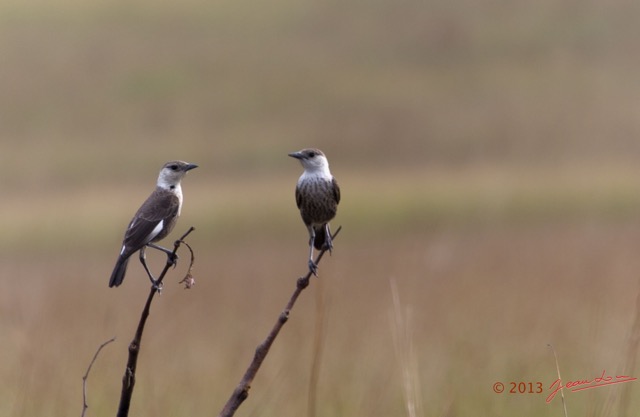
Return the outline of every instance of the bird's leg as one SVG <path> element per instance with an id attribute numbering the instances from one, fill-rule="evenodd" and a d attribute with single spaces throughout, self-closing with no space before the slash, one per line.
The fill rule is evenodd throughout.
<path id="1" fill-rule="evenodd" d="M 309 270 L 313 275 L 317 276 L 317 266 L 314 261 L 313 258 L 313 254 L 315 235 L 315 231 L 312 225 L 311 225 L 309 226 L 308 226 L 310 238 L 309 243 L 309 249 L 310 247 L 308 264 Z"/>
<path id="2" fill-rule="evenodd" d="M 154 288 L 160 292 L 162 287 L 161 283 L 160 285 L 159 285 L 148 267 L 146 263 L 146 257 L 145 252 L 146 246 L 144 246 L 140 249 L 139 254 L 139 258 Z"/>
<path id="3" fill-rule="evenodd" d="M 333 247 L 331 233 L 329 223 L 324 224 L 325 230 L 325 241 L 323 247 L 324 250 L 328 250 L 331 255 Z"/>
<path id="4" fill-rule="evenodd" d="M 159 250 L 163 252 L 167 255 L 167 263 L 171 264 L 174 268 L 177 266 L 178 256 L 177 254 L 170 250 L 161 246 L 157 245 L 153 243 L 148 243 L 147 246 Z"/>

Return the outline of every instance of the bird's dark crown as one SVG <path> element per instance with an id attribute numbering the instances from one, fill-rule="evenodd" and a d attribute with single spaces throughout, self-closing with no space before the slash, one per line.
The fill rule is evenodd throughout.
<path id="1" fill-rule="evenodd" d="M 300 151 L 291 153 L 288 155 L 290 156 L 301 160 L 305 159 L 309 160 L 314 158 L 318 156 L 325 156 L 323 152 L 320 150 L 316 148 L 307 148 Z"/>
<path id="2" fill-rule="evenodd" d="M 164 164 L 163 169 L 167 168 L 175 172 L 181 171 L 185 172 L 198 167 L 196 164 L 189 163 L 184 161 L 176 160 L 174 161 L 170 161 Z"/>

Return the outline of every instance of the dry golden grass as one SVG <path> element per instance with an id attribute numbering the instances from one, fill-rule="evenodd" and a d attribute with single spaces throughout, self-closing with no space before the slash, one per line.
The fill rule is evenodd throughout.
<path id="1" fill-rule="evenodd" d="M 546 389 L 555 379 L 555 365 L 546 343 L 555 344 L 566 380 L 596 376 L 605 368 L 610 375 L 621 370 L 638 287 L 639 258 L 634 253 L 640 229 L 639 223 L 609 224 L 584 222 L 543 227 L 493 227 L 388 237 L 384 233 L 359 240 L 350 236 L 347 224 L 332 256 L 324 260 L 321 270 L 327 310 L 325 348 L 318 389 L 319 415 L 403 415 L 402 363 L 397 360 L 393 345 L 391 278 L 396 279 L 402 303 L 413 311 L 411 323 L 423 407 L 427 414 L 467 414 L 480 407 L 490 413 L 538 415 L 560 406 L 558 401 L 545 405 L 546 394 L 528 395 L 494 394 L 491 389 L 495 381 L 542 381 Z M 119 339 L 103 351 L 89 379 L 90 415 L 110 415 L 115 411 L 126 354 L 149 285 L 137 262 L 133 262 L 124 287 L 110 291 L 105 285 L 113 261 L 108 254 L 87 252 L 4 259 L 1 274 L 7 278 L 0 300 L 2 308 L 3 394 L 1 414 L 21 416 L 42 415 L 68 415 L 81 409 L 81 377 L 97 345 L 114 335 Z M 188 292 L 179 286 L 180 268 L 172 274 L 161 297 L 155 301 L 143 343 L 132 414 L 169 415 L 209 415 L 219 410 L 247 365 L 258 342 L 265 336 L 305 267 L 304 229 L 295 238 L 278 239 L 277 245 L 269 238 L 210 246 L 197 242 L 196 287 Z M 297 415 L 305 410 L 312 348 L 316 282 L 305 292 L 254 383 L 249 399 L 241 409 L 242 415 Z M 569 412 L 579 413 L 602 404 L 613 387 L 568 395 Z"/>
<path id="2" fill-rule="evenodd" d="M 411 333 L 423 410 L 429 415 L 468 414 L 480 407 L 488 412 L 539 415 L 560 404 L 545 405 L 546 389 L 555 379 L 555 365 L 546 343 L 556 346 L 566 380 L 595 377 L 604 369 L 613 374 L 628 364 L 627 343 L 634 316 L 640 261 L 635 254 L 640 227 L 634 213 L 638 208 L 634 170 L 615 166 L 598 176 L 574 167 L 568 171 L 535 171 L 478 166 L 452 171 L 433 169 L 388 172 L 385 176 L 336 168 L 345 197 L 334 225 L 344 225 L 333 256 L 325 259 L 320 270 L 327 310 L 323 360 L 318 385 L 318 415 L 396 415 L 405 413 L 403 378 L 408 363 L 399 360 L 393 339 L 391 279 L 396 280 L 402 307 L 412 310 Z M 148 189 L 148 181 L 138 186 L 66 187 L 56 192 L 26 193 L 4 205 L 11 222 L 6 227 L 1 275 L 6 279 L 0 299 L 4 357 L 2 414 L 26 416 L 46 414 L 66 415 L 81 408 L 81 377 L 97 345 L 114 335 L 119 339 L 102 353 L 89 380 L 89 415 L 112 415 L 116 407 L 126 354 L 149 284 L 135 260 L 123 288 L 109 290 L 106 285 L 125 223 Z M 292 291 L 297 276 L 305 270 L 306 233 L 297 215 L 292 190 L 299 168 L 294 164 L 295 175 L 235 179 L 215 177 L 203 165 L 185 180 L 186 204 L 176 235 L 192 224 L 197 229 L 189 239 L 196 249 L 196 288 L 187 292 L 177 284 L 186 265 L 172 273 L 162 296 L 155 301 L 143 344 L 132 414 L 171 415 L 206 415 L 219 411 Z M 317 284 L 305 291 L 257 378 L 241 413 L 268 415 L 298 415 L 305 410 L 310 373 Z M 567 395 L 571 413 L 599 410 L 617 387 Z M 545 393 L 533 395 L 494 394 L 491 386 L 497 381 L 543 382 Z"/>

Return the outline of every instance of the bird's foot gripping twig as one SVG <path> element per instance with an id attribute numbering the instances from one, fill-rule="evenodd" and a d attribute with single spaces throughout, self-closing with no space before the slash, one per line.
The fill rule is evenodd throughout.
<path id="1" fill-rule="evenodd" d="M 325 241 L 321 250 L 328 251 L 331 256 L 333 247 L 331 232 L 328 224 L 326 224 L 325 227 Z"/>
<path id="2" fill-rule="evenodd" d="M 310 273 L 317 277 L 318 275 L 317 273 L 318 269 L 317 264 L 310 258 L 308 262 L 308 266 Z"/>
<path id="3" fill-rule="evenodd" d="M 140 260 L 149 278 L 153 288 L 159 293 L 162 291 L 163 285 L 160 279 L 156 279 L 151 272 L 146 263 L 146 256 L 145 251 L 146 247 L 150 247 L 158 250 L 165 253 L 167 257 L 166 263 L 168 268 L 175 267 L 177 266 L 177 262 L 179 258 L 175 250 L 170 250 L 158 245 L 152 244 L 154 243 L 150 243 L 143 247 L 140 251 Z"/>
<path id="4" fill-rule="evenodd" d="M 168 264 L 175 269 L 177 265 L 179 257 L 178 256 L 178 255 L 172 252 L 168 253 L 167 254 L 167 264 Z"/>
<path id="5" fill-rule="evenodd" d="M 177 266 L 177 262 L 179 259 L 179 257 L 175 251 L 163 247 L 155 244 L 154 243 L 150 243 L 146 245 L 165 253 L 167 256 L 167 264 L 174 268 Z"/>
<path id="6" fill-rule="evenodd" d="M 154 281 L 152 281 L 152 287 L 156 290 L 158 294 L 162 294 L 163 284 L 162 282 L 158 282 L 158 280 Z"/>

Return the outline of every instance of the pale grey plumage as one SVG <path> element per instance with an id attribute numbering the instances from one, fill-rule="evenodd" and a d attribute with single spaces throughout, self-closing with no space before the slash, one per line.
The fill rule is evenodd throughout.
<path id="1" fill-rule="evenodd" d="M 119 286 L 124 279 L 129 258 L 134 252 L 141 251 L 140 259 L 151 280 L 153 279 L 144 261 L 144 250 L 147 245 L 166 251 L 164 248 L 152 244 L 164 238 L 172 231 L 180 214 L 183 200 L 181 185 L 181 181 L 188 171 L 198 166 L 182 161 L 171 161 L 166 163 L 160 171 L 155 189 L 138 210 L 129 224 L 125 233 L 120 253 L 110 279 L 109 287 Z"/>

